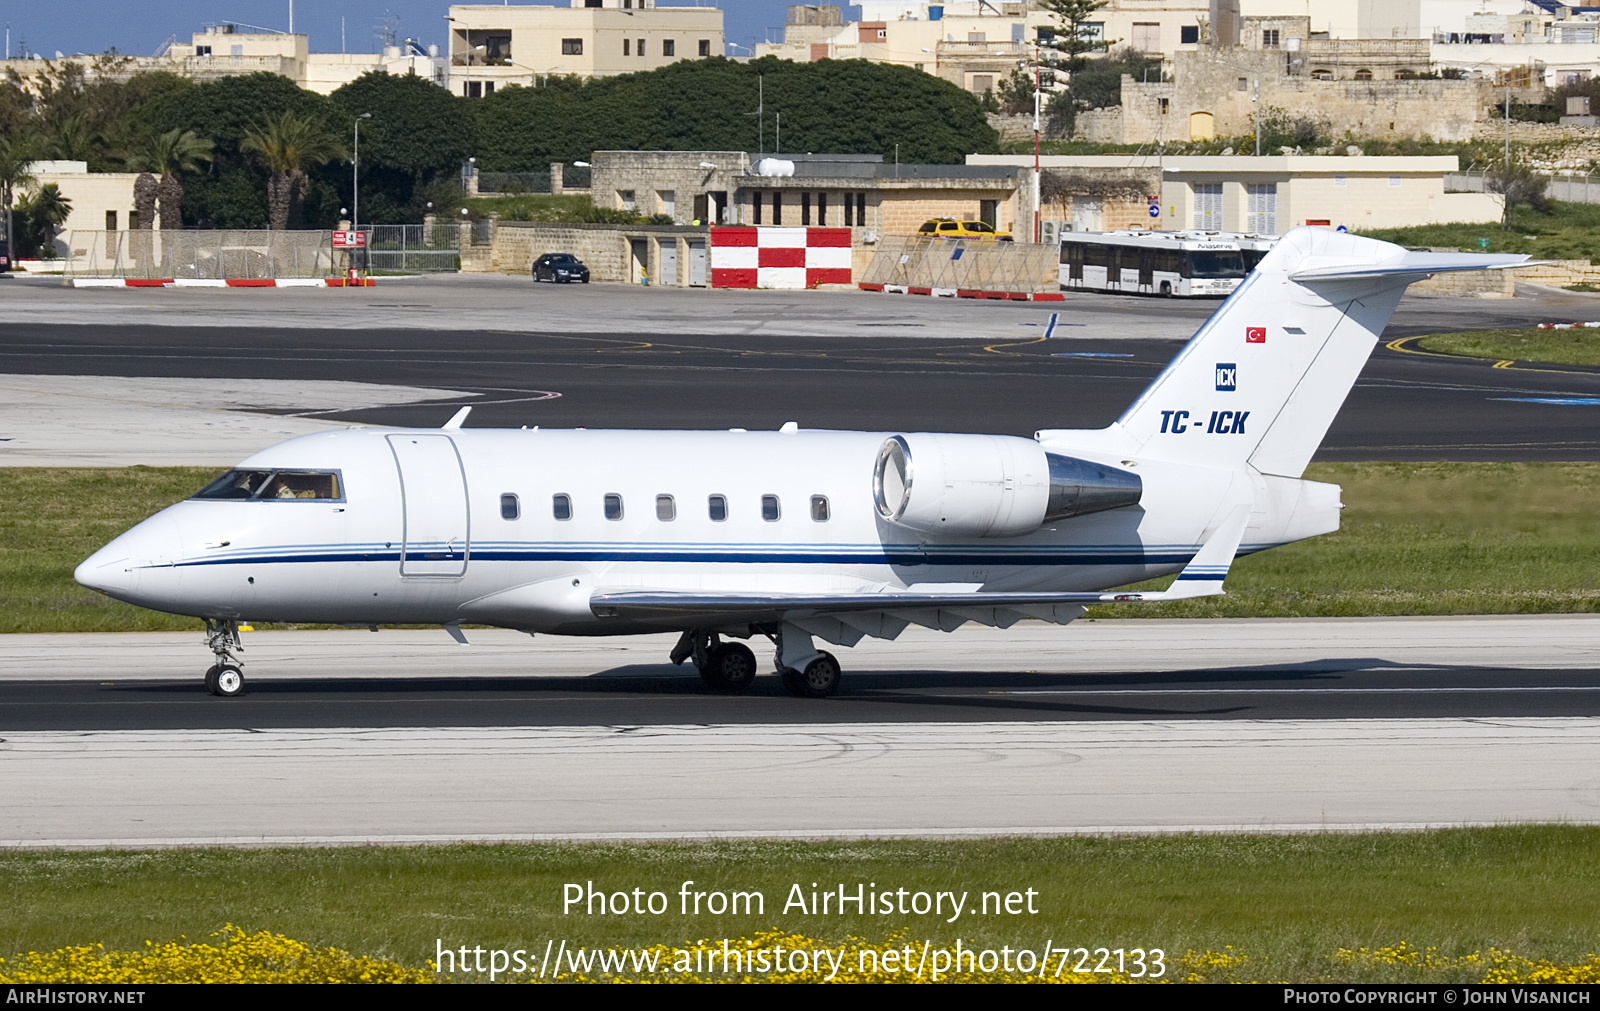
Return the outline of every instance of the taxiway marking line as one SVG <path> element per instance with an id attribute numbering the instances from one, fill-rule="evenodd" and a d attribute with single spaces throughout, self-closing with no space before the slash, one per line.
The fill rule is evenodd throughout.
<path id="1" fill-rule="evenodd" d="M 1340 688 L 1299 688 L 1293 689 L 1271 688 L 1203 689 L 1077 689 L 992 691 L 989 694 L 1014 695 L 1163 695 L 1312 694 L 1457 693 L 1590 691 L 1600 691 L 1600 685 L 1594 686 L 1550 686 L 1436 687 Z"/>

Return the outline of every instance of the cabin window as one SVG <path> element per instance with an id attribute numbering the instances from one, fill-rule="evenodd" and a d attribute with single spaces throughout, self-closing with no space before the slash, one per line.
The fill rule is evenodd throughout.
<path id="1" fill-rule="evenodd" d="M 502 518 L 506 520 L 517 520 L 520 515 L 520 506 L 519 497 L 512 493 L 503 493 L 500 498 L 500 510 Z"/>
<path id="2" fill-rule="evenodd" d="M 559 521 L 567 521 L 571 519 L 572 515 L 571 499 L 569 495 L 557 493 L 553 497 L 553 517 Z"/>
<path id="3" fill-rule="evenodd" d="M 727 501 L 724 495 L 710 495 L 708 501 L 709 518 L 715 522 L 724 522 L 727 518 Z"/>
<path id="4" fill-rule="evenodd" d="M 338 472 L 250 470 L 232 470 L 213 481 L 193 497 L 203 499 L 247 500 L 288 500 L 343 501 L 343 493 Z"/>
<path id="5" fill-rule="evenodd" d="M 830 516 L 829 502 L 826 496 L 818 495 L 813 495 L 810 500 L 812 520 L 816 522 L 827 522 Z"/>
<path id="6" fill-rule="evenodd" d="M 604 496 L 604 515 L 607 520 L 615 521 L 623 519 L 623 505 L 622 498 L 619 494 L 609 493 Z"/>
<path id="7" fill-rule="evenodd" d="M 664 494 L 656 496 L 656 515 L 658 520 L 668 522 L 675 520 L 676 513 L 674 496 Z"/>
<path id="8" fill-rule="evenodd" d="M 780 519 L 780 505 L 778 495 L 762 495 L 761 502 L 761 512 L 763 521 L 775 522 Z"/>

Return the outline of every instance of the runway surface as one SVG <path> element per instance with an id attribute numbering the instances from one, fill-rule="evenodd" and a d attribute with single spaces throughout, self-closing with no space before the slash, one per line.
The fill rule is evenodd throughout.
<path id="1" fill-rule="evenodd" d="M 562 838 L 939 835 L 1135 831 L 1403 828 L 1516 821 L 1600 821 L 1600 616 L 1223 621 L 1110 621 L 942 634 L 912 629 L 899 641 L 840 651 L 848 671 L 842 695 L 822 701 L 787 698 L 770 677 L 745 697 L 709 695 L 691 672 L 662 663 L 667 636 L 589 642 L 474 630 L 463 648 L 438 631 L 247 633 L 249 694 L 225 701 L 202 692 L 198 635 L 7 636 L 0 640 L 0 846 L 284 844 Z"/>
<path id="2" fill-rule="evenodd" d="M 1600 720 L 1555 718 L 1304 721 L 765 725 L 71 732 L 8 733 L 0 744 L 0 846 L 118 846 L 442 842 L 459 840 L 890 836 L 1133 831 L 1275 831 L 1418 828 L 1530 821 L 1600 822 Z"/>
<path id="3" fill-rule="evenodd" d="M 664 660 L 676 637 L 663 635 L 587 640 L 473 629 L 464 648 L 438 630 L 246 633 L 247 696 L 231 700 L 212 699 L 200 686 L 200 674 L 211 661 L 197 634 L 13 635 L 0 638 L 0 732 L 350 727 L 545 727 L 1022 721 L 1351 719 L 1391 717 L 1600 717 L 1600 615 L 1469 618 L 1090 621 L 1064 627 L 1028 622 L 1003 631 L 972 625 L 950 635 L 912 627 L 895 642 L 867 639 L 855 648 L 836 650 L 847 675 L 840 696 L 822 701 L 791 698 L 774 677 L 761 677 L 747 696 L 709 694 L 689 665 L 674 667 Z M 763 671 L 770 667 L 769 644 L 753 639 Z"/>

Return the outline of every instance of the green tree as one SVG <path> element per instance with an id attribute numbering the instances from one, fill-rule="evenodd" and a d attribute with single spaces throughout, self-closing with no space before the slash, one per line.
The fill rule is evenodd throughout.
<path id="1" fill-rule="evenodd" d="M 1029 67 L 1017 67 L 1012 69 L 1008 77 L 1000 82 L 998 99 L 1003 111 L 1011 115 L 1018 115 L 1033 112 L 1035 99 L 1036 79 L 1034 72 Z"/>
<path id="2" fill-rule="evenodd" d="M 193 130 L 174 129 L 153 138 L 146 151 L 139 159 L 139 163 L 159 177 L 156 189 L 162 229 L 181 229 L 183 225 L 181 208 L 183 200 L 183 188 L 179 174 L 199 172 L 201 163 L 212 160 L 214 141 L 197 136 Z M 144 215 L 141 211 L 141 227 Z"/>
<path id="3" fill-rule="evenodd" d="M 336 90 L 329 98 L 340 113 L 337 128 L 341 137 L 350 136 L 355 118 L 369 112 L 373 118 L 361 121 L 360 168 L 362 217 L 366 220 L 421 220 L 421 194 L 430 184 L 457 173 L 462 162 L 475 153 L 476 141 L 467 99 L 457 97 L 419 76 L 391 75 L 375 70 Z M 340 184 L 348 185 L 348 176 Z"/>
<path id="4" fill-rule="evenodd" d="M 23 257 L 41 255 L 54 258 L 54 242 L 60 228 L 71 214 L 71 200 L 63 196 L 57 183 L 46 183 L 37 192 L 25 194 L 17 204 L 17 214 L 20 219 L 18 233 L 18 255 Z"/>
<path id="5" fill-rule="evenodd" d="M 1074 73 L 1086 63 L 1085 54 L 1098 51 L 1104 51 L 1121 40 L 1105 39 L 1092 35 L 1089 24 L 1100 23 L 1098 12 L 1107 6 L 1109 0 L 1041 0 L 1040 6 L 1057 20 L 1061 27 L 1051 42 L 1051 49 L 1065 58 L 1062 62 L 1068 73 Z"/>
<path id="6" fill-rule="evenodd" d="M 1060 27 L 1049 39 L 1050 56 L 1041 58 L 1053 69 L 1065 70 L 1069 78 L 1067 92 L 1052 97 L 1049 108 L 1051 132 L 1070 136 L 1074 128 L 1077 109 L 1085 106 L 1079 92 L 1078 74 L 1086 67 L 1088 53 L 1106 50 L 1120 40 L 1106 39 L 1092 32 L 1089 25 L 1099 23 L 1099 11 L 1108 5 L 1109 0 L 1041 0 L 1041 7 L 1056 19 Z"/>
<path id="7" fill-rule="evenodd" d="M 288 110 L 332 124 L 337 110 L 326 97 L 298 88 L 292 81 L 277 74 L 258 73 L 163 91 L 131 116 L 130 134 L 145 139 L 138 147 L 148 146 L 148 139 L 175 129 L 204 135 L 214 141 L 212 157 L 204 172 L 186 176 L 183 210 L 187 225 L 204 227 L 265 228 L 270 218 L 265 197 L 268 173 L 255 156 L 240 149 L 245 134 L 252 127 Z"/>
<path id="8" fill-rule="evenodd" d="M 994 151 L 999 143 L 976 96 L 950 83 L 913 69 L 849 59 L 800 63 L 768 57 L 745 64 L 719 58 L 681 61 L 655 71 L 584 81 L 556 79 L 548 87 L 499 89 L 494 95 L 466 103 L 476 122 L 478 167 L 492 171 L 537 171 L 552 161 L 574 161 L 601 149 L 774 151 L 777 114 L 782 114 L 782 150 L 893 155 L 898 144 L 902 162 L 960 163 L 968 153 Z M 758 103 L 764 104 L 764 116 L 757 117 Z"/>
<path id="9" fill-rule="evenodd" d="M 1549 180 L 1521 162 L 1513 161 L 1508 164 L 1502 163 L 1488 174 L 1488 188 L 1490 192 L 1501 194 L 1503 198 L 1502 229 L 1509 232 L 1512 228 L 1512 216 L 1514 208 L 1519 205 L 1525 205 L 1539 212 L 1549 212 L 1550 204 L 1545 194 Z"/>
<path id="10" fill-rule="evenodd" d="M 340 139 L 324 127 L 320 120 L 286 110 L 248 130 L 241 142 L 241 150 L 257 154 L 269 172 L 267 194 L 270 227 L 275 230 L 300 228 L 305 194 L 309 181 L 305 171 L 308 166 L 321 165 L 344 155 L 345 149 Z"/>
<path id="11" fill-rule="evenodd" d="M 37 146 L 33 137 L 23 133 L 11 133 L 0 137 L 0 205 L 3 205 L 6 230 L 6 247 L 8 266 L 14 266 L 15 252 L 14 248 L 15 226 L 13 207 L 17 190 L 33 181 L 31 164 L 36 158 Z"/>

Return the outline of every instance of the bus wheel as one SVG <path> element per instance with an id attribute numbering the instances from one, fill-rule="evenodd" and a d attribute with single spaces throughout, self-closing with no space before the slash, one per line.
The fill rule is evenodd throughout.
<path id="1" fill-rule="evenodd" d="M 1171 282 L 1167 281 L 1162 281 L 1160 285 L 1160 293 L 1162 297 L 1172 297 L 1173 292 Z"/>

